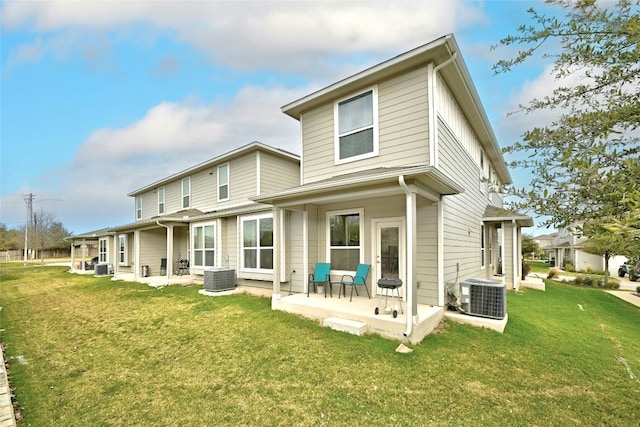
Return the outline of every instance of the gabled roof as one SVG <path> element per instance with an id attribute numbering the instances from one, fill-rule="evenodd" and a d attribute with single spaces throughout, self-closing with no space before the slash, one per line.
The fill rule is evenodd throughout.
<path id="1" fill-rule="evenodd" d="M 145 192 L 163 185 L 169 182 L 186 177 L 197 171 L 208 168 L 217 164 L 221 164 L 230 160 L 233 158 L 241 156 L 253 151 L 261 150 L 295 162 L 300 162 L 300 157 L 287 151 L 272 147 L 257 141 L 253 142 L 196 165 L 177 173 L 157 181 L 126 194 L 129 196 L 136 196 Z"/>
<path id="2" fill-rule="evenodd" d="M 280 110 L 299 121 L 304 112 L 308 111 L 352 93 L 358 90 L 420 66 L 432 63 L 437 66 L 451 59 L 452 63 L 440 71 L 440 75 L 444 80 L 459 104 L 466 118 L 480 140 L 500 179 L 508 185 L 512 182 L 511 177 L 503 158 L 502 153 L 487 116 L 452 33 L 431 42 L 402 54 L 328 86 L 300 99 L 283 106 Z"/>

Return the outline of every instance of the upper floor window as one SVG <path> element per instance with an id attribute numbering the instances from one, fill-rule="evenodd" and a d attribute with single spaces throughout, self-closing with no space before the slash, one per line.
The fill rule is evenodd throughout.
<path id="1" fill-rule="evenodd" d="M 163 214 L 165 213 L 165 189 L 164 187 L 160 187 L 157 191 L 158 199 L 158 214 L 162 215 Z"/>
<path id="2" fill-rule="evenodd" d="M 242 235 L 241 239 L 242 243 L 242 269 L 246 271 L 272 272 L 273 268 L 273 218 L 272 214 L 263 215 L 243 218 L 241 221 L 242 225 L 241 229 Z"/>
<path id="3" fill-rule="evenodd" d="M 128 265 L 128 254 L 127 235 L 125 234 L 120 234 L 118 240 L 119 241 L 118 248 L 118 259 L 119 265 Z"/>
<path id="4" fill-rule="evenodd" d="M 376 156 L 378 152 L 378 124 L 377 89 L 374 88 L 347 99 L 336 102 L 334 109 L 335 131 L 335 163 L 339 164 Z"/>
<path id="5" fill-rule="evenodd" d="M 107 263 L 108 261 L 108 242 L 107 238 L 100 238 L 99 241 L 99 248 L 98 259 L 99 263 Z"/>
<path id="6" fill-rule="evenodd" d="M 142 196 L 136 196 L 136 219 L 141 219 L 142 217 Z"/>
<path id="7" fill-rule="evenodd" d="M 190 177 L 189 177 L 182 179 L 182 208 L 189 208 L 190 206 Z"/>
<path id="8" fill-rule="evenodd" d="M 218 201 L 223 201 L 229 199 L 229 164 L 225 164 L 218 167 Z"/>
<path id="9" fill-rule="evenodd" d="M 215 254 L 216 232 L 215 224 L 206 224 L 208 225 L 194 226 L 193 229 L 193 266 L 202 267 L 211 267 L 215 266 Z"/>
<path id="10" fill-rule="evenodd" d="M 361 259 L 362 250 L 361 227 L 361 212 L 337 212 L 328 214 L 329 240 L 329 260 L 333 269 L 340 271 L 355 271 Z"/>

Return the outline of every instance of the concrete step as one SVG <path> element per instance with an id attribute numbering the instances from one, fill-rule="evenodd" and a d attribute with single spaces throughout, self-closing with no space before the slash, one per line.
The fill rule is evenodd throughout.
<path id="1" fill-rule="evenodd" d="M 363 322 L 335 317 L 330 317 L 323 320 L 323 326 L 327 326 L 335 330 L 349 333 L 360 336 L 366 333 L 368 329 L 367 324 Z"/>

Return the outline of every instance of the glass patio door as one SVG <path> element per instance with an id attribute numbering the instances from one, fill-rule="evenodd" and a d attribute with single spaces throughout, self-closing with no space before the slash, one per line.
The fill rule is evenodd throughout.
<path id="1" fill-rule="evenodd" d="M 378 220 L 380 221 L 374 221 L 376 241 L 375 250 L 375 279 L 374 284 L 378 294 L 382 290 L 377 288 L 377 280 L 381 278 L 394 279 L 401 278 L 404 283 L 405 247 L 404 225 L 401 220 L 387 221 Z M 405 290 L 401 287 L 401 296 Z"/>

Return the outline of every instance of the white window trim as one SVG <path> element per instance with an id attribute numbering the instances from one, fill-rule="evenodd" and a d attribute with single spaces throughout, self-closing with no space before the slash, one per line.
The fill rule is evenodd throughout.
<path id="1" fill-rule="evenodd" d="M 352 209 L 333 211 L 327 211 L 326 216 L 326 228 L 325 226 L 326 234 L 326 258 L 327 262 L 331 262 L 331 248 L 332 250 L 331 242 L 330 217 L 338 215 L 349 215 L 358 214 L 360 219 L 359 222 L 359 235 L 360 239 L 359 244 L 359 263 L 364 263 L 365 238 L 364 233 L 364 209 L 360 208 L 361 209 Z M 353 273 L 353 271 L 345 270 L 330 270 L 336 275 Z"/>
<path id="2" fill-rule="evenodd" d="M 137 196 L 136 197 L 136 218 L 137 220 L 142 219 L 142 197 L 143 196 L 139 195 Z"/>
<path id="3" fill-rule="evenodd" d="M 118 264 L 121 266 L 129 266 L 128 249 L 128 236 L 125 234 L 120 234 L 118 237 Z M 124 245 L 120 245 L 123 238 L 124 240 Z"/>
<path id="4" fill-rule="evenodd" d="M 104 237 L 106 238 L 100 238 L 99 240 L 98 251 L 99 253 L 98 258 L 98 262 L 102 264 L 103 263 L 107 263 L 109 258 L 109 251 L 108 238 Z"/>
<path id="5" fill-rule="evenodd" d="M 273 213 L 269 211 L 269 213 L 247 216 L 239 217 L 239 238 L 240 238 L 238 247 L 239 249 L 239 268 L 241 272 L 250 273 L 258 273 L 273 274 L 273 268 L 269 269 L 259 268 L 244 268 L 244 221 L 256 220 L 259 226 L 259 219 L 270 218 L 275 221 Z M 258 227 L 257 234 L 257 249 L 258 251 L 262 248 L 259 243 L 260 237 L 260 230 Z M 275 251 L 276 235 L 272 236 L 272 244 L 271 248 Z M 273 263 L 280 262 L 279 260 L 273 259 Z M 258 252 L 257 260 L 259 261 L 259 254 Z"/>
<path id="6" fill-rule="evenodd" d="M 181 190 L 182 194 L 181 203 L 182 209 L 186 209 L 191 207 L 192 203 L 191 196 L 191 179 L 190 177 L 186 177 L 181 180 Z M 189 192 L 185 194 L 184 189 L 184 182 L 187 181 L 189 186 L 188 191 Z M 185 207 L 185 197 L 189 197 L 189 202 Z"/>
<path id="7" fill-rule="evenodd" d="M 334 102 L 334 161 L 336 165 L 349 163 L 369 158 L 376 157 L 379 155 L 379 131 L 378 108 L 378 90 L 377 85 L 340 99 Z M 339 121 L 339 105 L 340 103 L 363 94 L 370 91 L 372 92 L 373 125 L 373 151 L 344 159 L 340 159 L 340 144 Z"/>
<path id="8" fill-rule="evenodd" d="M 164 186 L 158 188 L 157 193 L 158 211 L 158 215 L 162 215 L 166 214 L 166 190 Z M 161 198 L 161 194 L 162 196 L 162 201 Z"/>
<path id="9" fill-rule="evenodd" d="M 220 202 L 224 201 L 228 201 L 230 197 L 230 167 L 229 163 L 225 163 L 218 166 L 217 171 L 217 195 L 218 199 L 216 199 Z M 222 166 L 226 166 L 227 176 L 227 183 L 225 184 L 227 188 L 227 197 L 225 198 L 220 198 L 220 188 L 222 187 L 220 184 L 220 171 Z"/>
<path id="10" fill-rule="evenodd" d="M 190 251 L 190 268 L 202 269 L 212 267 L 221 267 L 219 245 L 220 239 L 220 229 L 218 220 L 198 223 L 192 223 L 190 233 L 191 235 L 189 253 Z M 196 259 L 195 252 L 196 254 L 195 241 L 196 236 L 195 229 L 198 228 L 203 228 L 207 226 L 214 226 L 214 245 L 213 249 L 214 253 L 214 265 L 212 266 L 200 265 L 196 264 Z M 202 248 L 203 252 L 206 248 Z M 205 258 L 203 254 L 203 262 Z"/>

